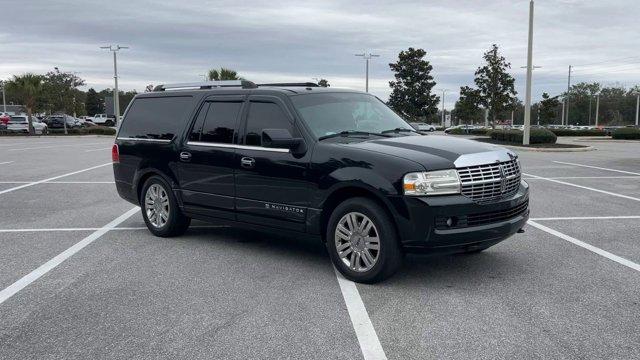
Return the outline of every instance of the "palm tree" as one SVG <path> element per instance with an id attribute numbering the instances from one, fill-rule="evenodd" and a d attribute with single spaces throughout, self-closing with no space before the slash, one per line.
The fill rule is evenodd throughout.
<path id="1" fill-rule="evenodd" d="M 236 71 L 226 68 L 222 67 L 218 70 L 219 69 L 213 69 L 209 70 L 208 74 L 208 78 L 210 81 L 229 80 L 242 80 L 242 78 L 238 76 Z"/>
<path id="2" fill-rule="evenodd" d="M 36 106 L 37 100 L 42 90 L 42 83 L 43 79 L 42 76 L 31 73 L 27 73 L 19 76 L 15 75 L 13 79 L 9 82 L 8 87 L 22 103 L 27 110 L 28 120 L 29 134 L 33 136 L 34 130 L 32 116 L 33 111 Z"/>

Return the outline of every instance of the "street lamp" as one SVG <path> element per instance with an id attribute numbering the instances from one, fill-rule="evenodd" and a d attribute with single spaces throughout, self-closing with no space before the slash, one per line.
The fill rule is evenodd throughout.
<path id="1" fill-rule="evenodd" d="M 360 54 L 355 54 L 355 56 L 362 57 L 366 60 L 366 78 L 365 91 L 368 92 L 369 90 L 369 60 L 374 57 L 379 57 L 380 55 L 368 53 L 364 53 Z"/>
<path id="2" fill-rule="evenodd" d="M 103 49 L 107 49 L 113 53 L 114 69 L 114 80 L 115 84 L 114 95 L 114 105 L 115 119 L 116 127 L 118 127 L 120 114 L 119 103 L 118 77 L 117 70 L 117 52 L 122 49 L 126 49 L 130 48 L 126 46 L 114 45 L 107 46 L 103 46 L 99 48 Z"/>
<path id="3" fill-rule="evenodd" d="M 523 134 L 523 145 L 529 145 L 530 141 L 530 131 L 531 109 L 532 76 L 533 68 L 532 52 L 533 34 L 534 5 L 534 1 L 531 0 L 529 6 L 529 19 L 528 40 L 527 63 L 526 88 L 525 101 L 525 108 Z"/>
<path id="4" fill-rule="evenodd" d="M 3 107 L 3 112 L 6 113 L 6 104 L 5 87 L 5 81 L 1 80 L 0 81 L 0 86 L 2 89 Z"/>

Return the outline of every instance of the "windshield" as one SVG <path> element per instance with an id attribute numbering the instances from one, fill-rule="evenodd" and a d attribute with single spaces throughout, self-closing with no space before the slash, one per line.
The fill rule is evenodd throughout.
<path id="1" fill-rule="evenodd" d="M 291 97 L 294 105 L 316 137 L 322 137 L 347 131 L 355 131 L 375 133 L 396 129 L 402 129 L 413 130 L 413 128 L 377 98 L 371 95 L 355 93 L 318 93 L 301 95 Z"/>

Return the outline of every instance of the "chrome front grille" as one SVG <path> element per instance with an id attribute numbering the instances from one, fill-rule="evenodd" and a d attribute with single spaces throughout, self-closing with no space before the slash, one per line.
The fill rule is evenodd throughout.
<path id="1" fill-rule="evenodd" d="M 511 196 L 518 190 L 521 178 L 521 171 L 517 160 L 514 159 L 509 161 L 483 165 L 465 167 L 457 169 L 460 179 L 462 187 L 461 194 L 479 202 L 487 202 Z"/>

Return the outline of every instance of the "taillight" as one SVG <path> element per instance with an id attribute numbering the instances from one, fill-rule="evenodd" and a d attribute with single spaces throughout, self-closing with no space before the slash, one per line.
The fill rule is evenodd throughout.
<path id="1" fill-rule="evenodd" d="M 112 158 L 112 162 L 115 163 L 119 163 L 119 148 L 117 144 L 114 144 L 112 147 L 112 152 L 111 150 Z"/>

